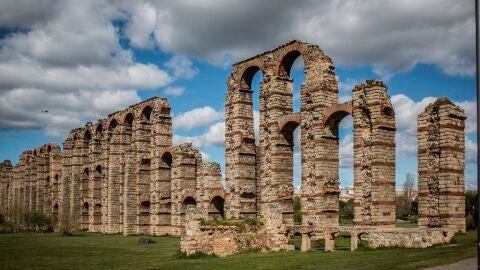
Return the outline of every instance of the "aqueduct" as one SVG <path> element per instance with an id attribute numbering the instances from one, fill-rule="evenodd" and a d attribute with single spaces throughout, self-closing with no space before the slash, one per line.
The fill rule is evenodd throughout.
<path id="1" fill-rule="evenodd" d="M 332 60 L 316 45 L 293 40 L 279 47 L 234 64 L 227 82 L 225 137 L 225 189 L 221 181 L 221 171 L 219 163 L 203 163 L 200 152 L 190 144 L 173 146 L 170 107 L 166 99 L 154 97 L 71 131 L 62 147 L 50 143 L 22 153 L 18 164 L 14 166 L 8 160 L 0 164 L 0 209 L 12 221 L 18 220 L 23 211 L 36 211 L 59 219 L 60 225 L 71 222 L 75 229 L 87 229 L 94 232 L 131 234 L 182 235 L 181 248 L 188 254 L 199 252 L 229 255 L 249 248 L 274 250 L 289 249 L 288 237 L 299 232 L 304 240 L 301 248 L 308 251 L 310 238 L 325 239 L 327 246 L 332 248 L 332 240 L 338 232 L 345 231 L 352 235 L 352 249 L 356 249 L 358 238 L 367 239 L 372 246 L 393 246 L 404 242 L 406 247 L 424 247 L 449 241 L 456 231 L 465 231 L 464 198 L 465 112 L 446 98 L 441 98 L 426 107 L 417 120 L 419 175 L 419 228 L 406 230 L 395 227 L 395 113 L 385 84 L 380 81 L 368 80 L 352 89 L 352 101 L 339 104 L 338 87 Z M 339 226 L 339 122 L 348 115 L 353 117 L 354 179 L 354 226 L 350 228 Z M 300 128 L 302 225 L 293 224 L 293 131 Z M 224 219 L 257 218 L 265 224 L 259 231 L 243 232 L 228 226 L 200 226 L 200 219 Z M 294 60 L 303 57 L 305 77 L 300 90 L 300 112 L 294 112 L 291 71 Z M 252 80 L 257 72 L 263 73 L 259 96 L 259 142 L 255 141 Z"/>

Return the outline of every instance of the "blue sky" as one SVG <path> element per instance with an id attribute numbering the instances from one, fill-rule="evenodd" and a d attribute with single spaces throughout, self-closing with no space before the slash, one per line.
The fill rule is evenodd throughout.
<path id="1" fill-rule="evenodd" d="M 467 114 L 467 138 L 466 187 L 476 189 L 477 157 L 474 18 L 472 1 L 423 1 L 419 3 L 396 1 L 325 1 L 321 4 L 310 1 L 299 1 L 294 5 L 288 1 L 280 5 L 234 1 L 219 3 L 215 1 L 136 1 L 65 1 L 60 4 L 53 1 L 32 2 L 22 1 L 0 1 L 0 36 L 0 160 L 7 159 L 17 162 L 21 151 L 52 141 L 61 144 L 68 130 L 105 116 L 109 113 L 153 96 L 167 97 L 172 107 L 175 143 L 191 141 L 200 149 L 206 159 L 224 164 L 223 130 L 226 83 L 233 62 L 277 46 L 291 39 L 298 39 L 318 44 L 334 61 L 339 82 L 341 101 L 348 100 L 354 85 L 369 79 L 385 80 L 396 111 L 397 125 L 397 186 L 401 186 L 406 174 L 417 172 L 415 116 L 436 97 L 447 96 L 464 108 Z M 351 133 L 351 120 L 345 119 L 341 131 L 341 186 L 351 185 L 353 180 Z M 293 70 L 294 92 L 298 90 L 303 78 L 301 59 L 297 59 L 298 65 Z M 261 77 L 258 73 L 253 84 L 258 98 L 258 83 Z M 295 184 L 299 184 L 299 165 L 296 163 Z"/>

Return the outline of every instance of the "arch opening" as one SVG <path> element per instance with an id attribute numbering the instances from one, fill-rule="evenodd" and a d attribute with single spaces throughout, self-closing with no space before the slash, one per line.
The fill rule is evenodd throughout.
<path id="1" fill-rule="evenodd" d="M 103 130 L 103 128 L 101 124 L 98 124 L 96 128 L 96 134 L 98 135 L 102 134 Z"/>
<path id="2" fill-rule="evenodd" d="M 125 117 L 124 121 L 124 125 L 131 128 L 133 125 L 134 117 L 132 113 L 128 113 Z"/>
<path id="3" fill-rule="evenodd" d="M 209 217 L 215 219 L 220 218 L 224 218 L 224 200 L 223 198 L 219 196 L 214 196 L 210 202 L 209 209 Z"/>
<path id="4" fill-rule="evenodd" d="M 196 201 L 193 197 L 189 196 L 187 197 L 183 200 L 182 205 L 183 212 L 185 212 L 185 210 L 186 210 L 188 206 L 195 206 L 197 205 Z"/>
<path id="5" fill-rule="evenodd" d="M 153 120 L 153 110 L 150 106 L 146 106 L 142 111 L 142 120 L 151 123 Z"/>
<path id="6" fill-rule="evenodd" d="M 349 226 L 353 226 L 354 210 L 354 158 L 353 135 L 353 119 L 351 115 L 341 112 L 340 117 L 335 120 L 336 131 L 334 133 L 338 139 L 339 151 L 338 155 L 339 159 L 338 173 L 339 177 L 338 186 L 340 192 L 339 197 L 339 221 L 340 225 Z"/>
<path id="7" fill-rule="evenodd" d="M 162 158 L 161 159 L 164 164 L 165 165 L 169 168 L 171 168 L 172 164 L 172 156 L 170 152 L 165 152 L 162 156 Z"/>
<path id="8" fill-rule="evenodd" d="M 109 130 L 112 130 L 116 128 L 118 124 L 117 120 L 116 119 L 112 119 L 110 122 L 109 126 Z"/>
<path id="9" fill-rule="evenodd" d="M 84 140 L 89 141 L 91 140 L 91 132 L 88 130 L 86 130 L 84 134 Z"/>
<path id="10" fill-rule="evenodd" d="M 249 87 L 252 91 L 252 98 L 253 128 L 255 141 L 255 145 L 259 145 L 260 137 L 260 107 L 262 106 L 261 95 L 261 91 L 263 79 L 264 76 L 262 71 L 258 67 L 255 69 L 253 69 L 255 73 L 248 75 L 252 77 L 249 82 Z"/>

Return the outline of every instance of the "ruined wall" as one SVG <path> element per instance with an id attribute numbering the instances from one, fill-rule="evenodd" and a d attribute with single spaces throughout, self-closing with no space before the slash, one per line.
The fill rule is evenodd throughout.
<path id="1" fill-rule="evenodd" d="M 419 186 L 418 200 L 419 204 L 419 227 L 436 227 L 457 229 L 461 231 L 466 231 L 465 216 L 464 183 L 465 139 L 464 131 L 466 118 L 463 110 L 446 98 L 441 98 L 427 106 L 417 119 Z"/>
<path id="2" fill-rule="evenodd" d="M 114 113 L 93 123 L 88 121 L 84 127 L 71 130 L 64 143 L 63 152 L 58 145 L 48 144 L 22 153 L 18 164 L 11 169 L 7 160 L 0 167 L 0 212 L 16 212 L 11 221 L 18 220 L 22 211 L 33 211 L 46 214 L 58 220 L 60 226 L 68 225 L 76 229 L 87 229 L 92 232 L 134 234 L 179 234 L 183 231 L 176 228 L 183 228 L 186 200 L 188 196 L 193 202 L 200 201 L 208 208 L 214 197 L 222 199 L 222 209 L 213 208 L 212 214 L 220 218 L 223 211 L 223 187 L 221 181 L 220 165 L 216 163 L 202 164 L 201 155 L 191 144 L 176 147 L 176 164 L 172 155 L 172 125 L 169 105 L 166 99 L 155 97 Z M 179 200 L 173 199 L 172 194 L 179 195 Z M 175 176 L 176 182 L 172 181 L 172 172 Z"/>
<path id="3" fill-rule="evenodd" d="M 302 168 L 303 194 L 303 216 L 307 222 L 311 221 L 319 206 L 319 191 L 313 188 L 317 182 L 322 181 L 316 173 L 316 166 L 323 166 L 315 163 L 315 139 L 322 133 L 319 125 L 314 124 L 321 116 L 326 107 L 338 103 L 338 89 L 334 74 L 332 61 L 316 45 L 293 41 L 274 49 L 235 64 L 227 84 L 228 88 L 226 99 L 226 214 L 231 217 L 263 215 L 262 207 L 268 203 L 280 203 L 283 209 L 283 218 L 286 223 L 293 223 L 292 197 L 293 193 L 293 132 L 299 125 L 301 129 Z M 301 87 L 301 112 L 293 114 L 292 95 L 293 82 L 290 76 L 290 68 L 297 57 L 303 57 L 305 65 L 305 80 Z M 258 146 L 255 146 L 253 119 L 251 81 L 257 71 L 262 71 L 263 79 L 260 86 L 260 130 Z M 285 122 L 281 127 L 278 122 Z"/>

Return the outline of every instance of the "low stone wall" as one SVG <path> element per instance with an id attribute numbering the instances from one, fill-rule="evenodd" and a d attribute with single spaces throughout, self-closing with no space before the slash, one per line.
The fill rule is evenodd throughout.
<path id="1" fill-rule="evenodd" d="M 397 228 L 389 230 L 388 229 L 371 231 L 360 235 L 360 239 L 368 242 L 368 246 L 372 248 L 385 247 L 394 247 L 417 248 L 425 248 L 437 244 L 444 244 L 449 243 L 456 232 L 455 230 L 435 229 L 429 229 L 413 228 L 409 229 Z"/>
<path id="2" fill-rule="evenodd" d="M 215 225 L 201 226 L 201 219 L 205 219 L 206 215 L 206 209 L 202 208 L 187 208 L 185 234 L 182 235 L 180 244 L 182 252 L 185 252 L 187 256 L 192 255 L 197 253 L 212 254 L 223 257 L 244 251 L 252 250 L 275 251 L 293 249 L 293 246 L 288 244 L 288 237 L 285 233 L 285 229 L 281 222 L 281 208 L 274 204 L 268 204 L 266 210 L 269 214 L 269 218 L 266 218 L 264 224 L 258 226 L 254 226 L 240 222 L 241 226 L 235 226 Z"/>
<path id="3" fill-rule="evenodd" d="M 182 236 L 181 241 L 181 250 L 187 254 L 185 255 L 191 255 L 196 253 L 213 254 L 222 257 L 249 250 L 259 250 L 266 249 L 267 235 L 265 229 L 257 230 L 259 231 L 249 230 L 241 232 L 241 229 L 235 226 L 201 226 L 199 231 L 195 235 L 187 236 Z"/>

